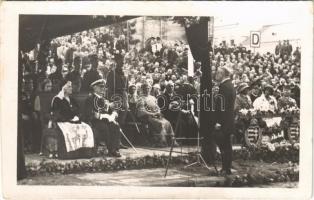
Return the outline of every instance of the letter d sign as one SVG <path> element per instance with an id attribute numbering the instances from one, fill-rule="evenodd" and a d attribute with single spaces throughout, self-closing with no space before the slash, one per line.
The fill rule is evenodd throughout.
<path id="1" fill-rule="evenodd" d="M 261 33 L 258 31 L 251 31 L 250 34 L 250 46 L 253 48 L 258 48 L 260 47 L 261 39 Z"/>

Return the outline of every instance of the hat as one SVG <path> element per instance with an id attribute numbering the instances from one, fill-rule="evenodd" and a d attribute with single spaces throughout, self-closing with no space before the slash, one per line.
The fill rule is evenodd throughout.
<path id="1" fill-rule="evenodd" d="M 238 88 L 238 92 L 240 93 L 246 89 L 250 87 L 249 86 L 247 83 L 241 83 Z"/>
<path id="2" fill-rule="evenodd" d="M 274 91 L 274 89 L 272 85 L 268 84 L 267 83 L 264 87 L 264 90 L 269 89 L 272 91 Z"/>
<path id="3" fill-rule="evenodd" d="M 90 56 L 89 54 L 90 61 L 93 62 L 97 62 L 98 60 L 98 56 L 95 54 L 91 54 Z"/>
<path id="4" fill-rule="evenodd" d="M 155 84 L 154 83 L 153 88 L 160 89 L 161 89 L 159 84 Z"/>
<path id="5" fill-rule="evenodd" d="M 225 70 L 227 76 L 231 75 L 233 73 L 233 69 L 229 66 L 225 65 L 221 67 L 221 68 Z"/>
<path id="6" fill-rule="evenodd" d="M 144 81 L 141 86 L 143 88 L 147 87 L 151 87 L 151 86 L 148 81 Z"/>
<path id="7" fill-rule="evenodd" d="M 135 84 L 131 84 L 130 83 L 129 88 L 134 87 L 136 88 L 136 85 Z"/>
<path id="8" fill-rule="evenodd" d="M 291 86 L 287 84 L 283 86 L 283 90 L 284 89 L 290 90 L 291 88 Z"/>
<path id="9" fill-rule="evenodd" d="M 171 80 L 167 81 L 166 84 L 167 86 L 170 85 L 174 86 L 174 82 Z"/>
<path id="10" fill-rule="evenodd" d="M 104 79 L 100 79 L 98 80 L 97 80 L 90 84 L 90 87 L 92 87 L 100 85 L 105 86 L 105 80 Z"/>

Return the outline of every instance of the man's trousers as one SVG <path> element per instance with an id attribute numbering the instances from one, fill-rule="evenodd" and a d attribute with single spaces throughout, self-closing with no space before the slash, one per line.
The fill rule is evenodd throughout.
<path id="1" fill-rule="evenodd" d="M 94 132 L 96 146 L 101 141 L 105 141 L 106 147 L 107 145 L 108 152 L 113 152 L 119 150 L 121 134 L 119 125 L 112 123 L 105 119 L 103 120 L 99 120 L 95 119 L 92 123 L 93 132 Z"/>

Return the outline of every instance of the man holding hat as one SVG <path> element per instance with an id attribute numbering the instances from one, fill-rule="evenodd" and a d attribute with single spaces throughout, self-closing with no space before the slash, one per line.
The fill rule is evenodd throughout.
<path id="1" fill-rule="evenodd" d="M 121 134 L 119 124 L 115 121 L 118 116 L 117 112 L 113 111 L 112 105 L 105 97 L 105 82 L 102 78 L 90 84 L 93 92 L 87 99 L 85 103 L 85 121 L 91 125 L 93 129 L 95 137 L 96 145 L 102 140 L 105 140 L 105 143 L 108 150 L 108 156 L 115 157 L 119 157 L 121 156 L 119 152 L 120 140 Z"/>

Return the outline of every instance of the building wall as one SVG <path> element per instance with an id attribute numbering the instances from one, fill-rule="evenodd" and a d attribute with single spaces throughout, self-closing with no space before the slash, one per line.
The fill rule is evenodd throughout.
<path id="1" fill-rule="evenodd" d="M 181 41 L 179 40 L 186 42 L 186 37 L 184 27 L 177 23 L 173 23 L 173 22 L 162 17 L 141 17 L 131 20 L 132 21 L 136 21 L 136 27 L 135 25 L 136 32 L 133 36 L 135 39 L 139 39 L 143 47 L 145 41 L 150 38 L 153 37 L 159 37 L 164 41 L 177 41 L 175 40 Z"/>
<path id="2" fill-rule="evenodd" d="M 235 44 L 241 44 L 248 49 L 254 50 L 250 46 L 250 31 L 261 31 L 261 44 L 260 48 L 256 48 L 255 51 L 263 53 L 269 52 L 273 52 L 279 40 L 288 40 L 293 47 L 293 49 L 300 46 L 301 41 L 300 40 L 300 33 L 298 32 L 299 28 L 298 29 L 299 24 L 291 22 L 291 23 L 274 24 L 272 25 L 255 27 L 251 26 L 243 26 L 240 24 L 235 24 L 221 28 L 222 27 L 215 27 L 214 34 L 214 44 L 219 45 L 224 39 L 229 45 L 232 38 L 235 42 Z"/>

